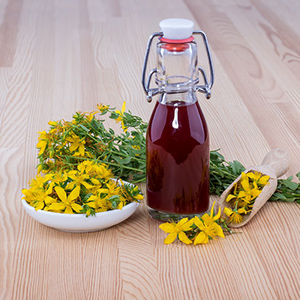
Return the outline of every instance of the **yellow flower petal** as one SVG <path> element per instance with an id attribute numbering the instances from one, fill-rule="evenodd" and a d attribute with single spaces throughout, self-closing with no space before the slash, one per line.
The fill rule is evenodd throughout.
<path id="1" fill-rule="evenodd" d="M 43 201 L 41 201 L 36 205 L 35 209 L 36 211 L 39 210 L 43 209 L 44 207 L 45 206 Z"/>
<path id="2" fill-rule="evenodd" d="M 121 110 L 122 114 L 125 112 L 126 108 L 126 103 L 124 100 Z"/>
<path id="3" fill-rule="evenodd" d="M 93 209 L 97 208 L 97 204 L 94 202 L 89 202 L 86 204 L 90 207 L 95 208 Z"/>
<path id="4" fill-rule="evenodd" d="M 200 217 L 195 216 L 194 220 L 194 224 L 200 229 L 202 230 L 204 228 L 204 224 L 203 223 L 199 218 Z"/>
<path id="5" fill-rule="evenodd" d="M 143 195 L 139 194 L 133 198 L 135 198 L 135 199 L 139 200 L 143 200 L 144 199 Z"/>
<path id="6" fill-rule="evenodd" d="M 231 200 L 236 198 L 236 196 L 232 194 L 229 194 L 226 198 L 226 202 L 230 202 Z"/>
<path id="7" fill-rule="evenodd" d="M 72 209 L 78 213 L 80 213 L 82 209 L 82 206 L 76 203 L 72 203 L 71 205 Z"/>
<path id="8" fill-rule="evenodd" d="M 61 203 L 53 203 L 48 207 L 48 211 L 49 210 L 57 212 L 61 212 L 66 207 L 65 204 Z"/>
<path id="9" fill-rule="evenodd" d="M 175 232 L 170 233 L 165 239 L 164 242 L 165 244 L 169 244 L 173 243 L 176 239 L 177 237 L 177 233 Z"/>
<path id="10" fill-rule="evenodd" d="M 214 206 L 216 201 L 214 201 L 211 209 L 211 215 L 210 215 L 213 220 L 214 221 L 219 219 L 221 215 L 221 209 L 219 206 L 218 212 L 214 217 Z"/>
<path id="11" fill-rule="evenodd" d="M 177 223 L 177 227 L 179 227 L 186 223 L 188 220 L 188 218 L 187 217 L 182 219 Z"/>
<path id="12" fill-rule="evenodd" d="M 192 218 L 191 220 L 190 220 L 183 224 L 180 228 L 182 231 L 186 231 L 190 230 L 192 225 L 193 225 L 194 221 Z"/>
<path id="13" fill-rule="evenodd" d="M 57 186 L 54 188 L 57 194 L 61 201 L 65 202 L 67 201 L 67 197 L 66 193 L 64 189 L 58 186 Z"/>
<path id="14" fill-rule="evenodd" d="M 226 207 L 224 207 L 224 210 L 223 210 L 226 216 L 227 214 L 228 218 L 233 212 L 230 208 Z"/>
<path id="15" fill-rule="evenodd" d="M 90 189 L 94 187 L 95 186 L 91 185 L 84 181 L 82 181 L 81 184 L 83 185 L 88 189 Z"/>
<path id="16" fill-rule="evenodd" d="M 211 226 L 211 230 L 213 233 L 213 235 L 223 237 L 221 238 L 225 238 L 222 227 L 216 223 L 213 223 Z"/>
<path id="17" fill-rule="evenodd" d="M 180 232 L 178 235 L 180 241 L 186 244 L 191 244 L 192 242 L 193 241 L 189 240 L 187 236 L 184 232 Z"/>
<path id="18" fill-rule="evenodd" d="M 52 203 L 56 202 L 57 200 L 52 197 L 48 196 L 46 196 L 45 198 L 45 202 L 48 206 L 49 205 Z"/>
<path id="19" fill-rule="evenodd" d="M 77 186 L 70 194 L 68 197 L 69 201 L 72 201 L 78 198 L 80 193 L 80 186 Z"/>
<path id="20" fill-rule="evenodd" d="M 259 180 L 259 184 L 264 185 L 268 184 L 270 182 L 268 182 L 270 178 L 270 176 L 262 176 Z"/>
<path id="21" fill-rule="evenodd" d="M 64 212 L 66 214 L 74 214 L 74 213 L 71 207 L 69 206 L 67 206 Z"/>
<path id="22" fill-rule="evenodd" d="M 175 227 L 173 224 L 169 223 L 164 223 L 160 225 L 159 228 L 165 232 L 168 233 L 170 233 L 174 231 Z"/>
<path id="23" fill-rule="evenodd" d="M 194 245 L 201 244 L 209 243 L 208 242 L 209 240 L 207 235 L 203 232 L 203 231 L 199 233 L 196 237 L 194 241 Z"/>

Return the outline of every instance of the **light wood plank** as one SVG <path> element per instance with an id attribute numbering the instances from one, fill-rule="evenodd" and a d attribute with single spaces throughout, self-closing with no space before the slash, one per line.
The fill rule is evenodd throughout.
<path id="1" fill-rule="evenodd" d="M 129 1 L 77 0 L 53 1 L 23 0 L 3 0 L 0 4 L 0 299 L 231 299 L 300 299 L 300 231 L 300 204 L 282 203 L 267 203 L 249 224 L 234 234 L 202 246 L 189 246 L 178 243 L 163 245 L 165 235 L 158 227 L 160 223 L 148 217 L 146 204 L 142 203 L 135 214 L 123 223 L 104 231 L 80 234 L 61 232 L 44 226 L 31 219 L 21 207 L 21 190 L 35 174 L 37 133 L 48 128 L 48 121 L 61 119 L 70 120 L 75 111 L 93 111 L 99 102 L 120 108 L 125 100 L 127 108 L 148 121 L 156 101 L 147 104 L 141 82 L 142 67 L 147 41 L 150 34 L 159 30 L 158 24 L 160 20 L 171 17 L 181 17 L 193 20 L 196 28 L 206 32 L 211 46 L 216 74 L 211 100 L 206 101 L 203 95 L 197 94 L 208 124 L 212 149 L 221 148 L 221 152 L 229 161 L 237 159 L 247 166 L 259 163 L 271 148 L 283 146 L 291 155 L 291 165 L 286 177 L 300 171 L 299 155 L 300 151 L 300 59 L 299 44 L 300 8 L 299 1 L 219 0 Z M 200 63 L 207 68 L 206 56 L 201 40 L 197 38 Z M 148 71 L 155 67 L 155 41 L 151 51 Z M 119 127 L 113 122 L 108 122 L 115 129 Z M 211 195 L 211 202 L 218 198 Z"/>

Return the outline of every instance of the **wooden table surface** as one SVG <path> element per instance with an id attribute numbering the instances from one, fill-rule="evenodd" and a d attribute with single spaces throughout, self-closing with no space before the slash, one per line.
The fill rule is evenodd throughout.
<path id="1" fill-rule="evenodd" d="M 47 121 L 62 119 L 70 120 L 75 111 L 93 111 L 98 103 L 110 104 L 119 108 L 125 100 L 128 109 L 148 121 L 156 100 L 147 105 L 141 82 L 142 65 L 148 37 L 158 29 L 159 20 L 171 17 L 179 17 L 194 20 L 196 29 L 205 31 L 210 42 L 215 68 L 215 84 L 209 102 L 199 93 L 199 101 L 208 123 L 212 149 L 220 148 L 222 153 L 229 161 L 237 159 L 247 166 L 260 163 L 265 154 L 272 148 L 281 147 L 289 151 L 291 162 L 287 175 L 293 175 L 300 171 L 299 155 L 300 125 L 300 2 L 296 0 L 245 0 L 241 1 L 181 0 L 166 1 L 102 0 L 2 0 L 0 7 L 0 250 L 0 299 L 277 299 L 300 299 L 300 233 L 300 204 L 267 203 L 258 215 L 237 234 L 213 241 L 207 245 L 189 246 L 178 243 L 163 245 L 165 235 L 158 227 L 159 223 L 149 217 L 143 203 L 134 215 L 121 224 L 106 230 L 93 233 L 65 233 L 39 224 L 27 215 L 21 205 L 21 190 L 36 173 L 37 155 L 37 132 L 48 129 Z M 204 66 L 206 58 L 202 51 L 200 61 Z M 154 68 L 154 61 L 151 57 L 149 65 Z"/>

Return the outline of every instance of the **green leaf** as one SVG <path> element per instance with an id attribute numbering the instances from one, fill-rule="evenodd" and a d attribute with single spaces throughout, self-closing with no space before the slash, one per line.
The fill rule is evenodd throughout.
<path id="1" fill-rule="evenodd" d="M 282 183 L 287 187 L 294 191 L 298 188 L 298 184 L 290 180 L 294 177 L 290 176 L 288 179 L 284 180 L 282 180 Z"/>
<path id="2" fill-rule="evenodd" d="M 89 129 L 83 125 L 82 124 L 78 124 L 78 126 L 84 130 L 84 131 L 89 132 Z"/>
<path id="3" fill-rule="evenodd" d="M 122 165 L 126 165 L 131 162 L 131 158 L 130 156 L 123 158 L 119 158 L 121 157 L 114 156 L 115 161 L 119 164 Z"/>
<path id="4" fill-rule="evenodd" d="M 276 192 L 271 196 L 273 196 L 281 200 L 286 200 L 286 197 L 282 194 L 278 192 Z"/>
<path id="5" fill-rule="evenodd" d="M 238 161 L 234 160 L 233 162 L 229 162 L 229 164 L 231 167 L 234 174 L 241 174 L 245 169 L 243 165 Z"/>

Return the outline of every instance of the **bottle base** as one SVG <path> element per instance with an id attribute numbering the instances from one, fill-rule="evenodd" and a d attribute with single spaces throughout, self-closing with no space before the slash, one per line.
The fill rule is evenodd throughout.
<path id="1" fill-rule="evenodd" d="M 179 214 L 166 212 L 160 211 L 153 209 L 148 206 L 147 205 L 148 212 L 150 216 L 154 219 L 165 222 L 172 221 L 176 222 L 182 219 L 188 217 L 186 218 L 190 219 L 196 216 L 200 217 L 209 211 L 191 214 Z"/>

